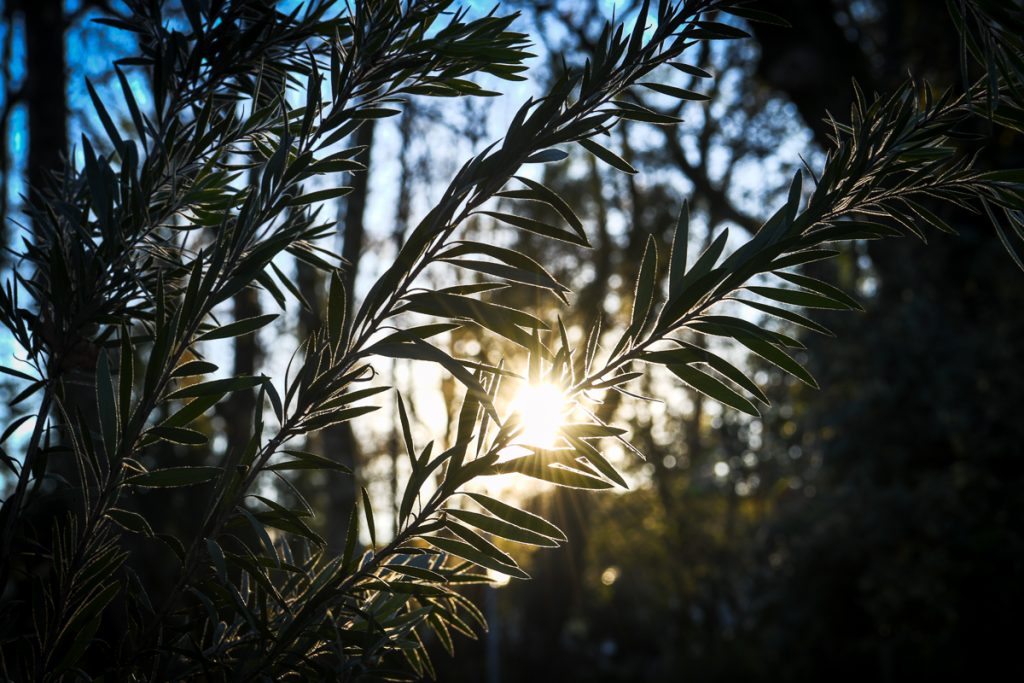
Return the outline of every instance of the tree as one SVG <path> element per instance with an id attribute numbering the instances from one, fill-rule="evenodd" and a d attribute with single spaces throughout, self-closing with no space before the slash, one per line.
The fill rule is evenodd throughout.
<path id="1" fill-rule="evenodd" d="M 348 263 L 322 246 L 333 225 L 320 219 L 319 203 L 351 192 L 330 182 L 338 174 L 363 170 L 348 142 L 378 119 L 399 114 L 403 96 L 490 96 L 471 76 L 523 79 L 527 37 L 510 29 L 516 15 L 475 15 L 444 0 L 354 2 L 351 11 L 317 0 L 285 13 L 269 2 L 185 2 L 182 22 L 167 21 L 159 3 L 131 2 L 131 17 L 106 21 L 138 35 L 140 55 L 119 66 L 148 70 L 154 106 L 145 111 L 118 70 L 133 131 L 124 133 L 94 89 L 89 89 L 107 140 L 82 139 L 83 164 L 65 169 L 62 182 L 34 208 L 36 232 L 0 297 L 0 319 L 26 355 L 26 365 L 2 371 L 27 383 L 15 401 L 39 401 L 21 457 L 3 456 L 14 481 L 0 518 L 5 670 L 9 677 L 51 679 L 82 674 L 153 678 L 416 677 L 433 670 L 422 642 L 428 633 L 450 647 L 453 633 L 472 634 L 482 615 L 457 588 L 491 580 L 485 571 L 528 578 L 499 542 L 555 547 L 566 538 L 551 522 L 470 488 L 481 477 L 512 473 L 578 489 L 606 489 L 627 484 L 601 448 L 612 439 L 630 448 L 620 429 L 604 420 L 600 402 L 632 391 L 645 369 L 669 375 L 731 409 L 755 416 L 763 389 L 698 338 L 728 339 L 805 382 L 814 382 L 788 351 L 802 344 L 776 328 L 752 324 L 737 311 L 743 305 L 815 331 L 821 328 L 795 308 L 851 309 L 858 305 L 840 289 L 793 269 L 833 256 L 832 243 L 950 229 L 918 201 L 925 196 L 982 206 L 1004 232 L 1020 231 L 1024 191 L 1017 171 L 979 172 L 952 142 L 965 121 L 1016 112 L 1014 74 L 1003 70 L 959 93 L 908 83 L 873 101 L 857 92 L 851 122 L 832 127 L 836 143 L 808 189 L 797 172 L 782 207 L 747 240 L 727 253 L 727 230 L 690 259 L 688 212 L 680 211 L 666 259 L 653 239 L 640 241 L 630 316 L 622 327 L 591 324 L 578 345 L 552 309 L 569 293 L 541 262 L 503 245 L 461 236 L 462 225 L 484 215 L 536 239 L 590 246 L 582 222 L 559 195 L 519 169 L 562 160 L 571 142 L 620 172 L 636 173 L 628 160 L 594 139 L 631 120 L 672 126 L 678 119 L 623 97 L 637 85 L 670 98 L 699 101 L 705 95 L 661 82 L 651 72 L 666 65 L 698 78 L 706 74 L 682 59 L 696 43 L 742 38 L 746 32 L 719 19 L 778 21 L 735 0 L 641 3 L 627 26 L 607 23 L 585 66 L 559 72 L 545 95 L 521 105 L 503 137 L 465 162 L 439 200 L 406 236 L 396 258 L 358 302 Z M 331 452 L 311 452 L 294 443 L 375 411 L 389 388 L 372 382 L 382 358 L 443 367 L 464 389 L 451 444 L 416 444 L 402 396 L 393 395 L 409 467 L 388 538 L 365 487 L 350 512 L 344 548 L 334 553 L 307 522 L 313 511 L 296 490 L 291 508 L 264 494 L 262 482 L 298 470 L 348 470 Z M 254 334 L 277 316 L 267 313 L 220 322 L 231 298 L 256 290 L 286 308 L 289 298 L 310 305 L 273 262 L 289 255 L 318 270 L 329 284 L 319 316 L 283 377 L 218 376 L 211 343 Z M 162 444 L 201 447 L 209 440 L 196 422 L 230 393 L 256 390 L 249 442 L 202 464 L 181 465 Z M 508 405 L 508 384 L 532 384 L 563 419 L 548 443 Z M 516 349 L 505 358 L 457 359 L 436 344 L 455 331 Z M 167 488 L 197 511 L 177 529 L 154 528 L 145 506 Z M 175 578 L 167 585 L 142 570 L 129 545 L 169 558 Z M 426 269 L 473 273 L 478 280 L 424 289 Z M 518 207 L 528 201 L 548 206 L 557 222 L 533 218 Z M 504 305 L 537 290 L 549 298 L 543 306 Z M 86 375 L 86 391 L 70 380 Z"/>

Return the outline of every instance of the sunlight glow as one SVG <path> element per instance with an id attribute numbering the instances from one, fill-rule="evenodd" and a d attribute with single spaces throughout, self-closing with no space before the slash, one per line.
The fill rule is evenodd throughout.
<path id="1" fill-rule="evenodd" d="M 511 404 L 511 409 L 518 417 L 523 429 L 515 441 L 520 444 L 544 448 L 552 448 L 556 446 L 559 435 L 559 430 L 563 423 L 567 409 L 566 401 L 563 391 L 552 383 L 543 383 L 539 384 L 524 384 Z"/>
<path id="2" fill-rule="evenodd" d="M 511 581 L 511 577 L 507 575 L 492 569 L 487 569 L 487 574 L 492 586 L 497 587 L 502 587 L 507 585 Z"/>

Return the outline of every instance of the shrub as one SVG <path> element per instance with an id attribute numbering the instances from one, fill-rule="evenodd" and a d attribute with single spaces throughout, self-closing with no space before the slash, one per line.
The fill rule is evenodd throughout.
<path id="1" fill-rule="evenodd" d="M 314 0 L 286 14 L 269 2 L 183 2 L 184 22 L 168 21 L 158 3 L 135 1 L 129 19 L 108 21 L 138 36 L 140 55 L 121 64 L 149 75 L 153 107 L 144 112 L 119 69 L 130 136 L 116 126 L 109 106 L 89 87 L 106 140 L 81 139 L 82 164 L 69 168 L 33 207 L 34 230 L 0 296 L 1 321 L 25 354 L 26 365 L 1 369 L 25 384 L 12 404 L 35 401 L 33 415 L 10 424 L 5 439 L 27 419 L 34 425 L 20 457 L 2 454 L 15 483 L 2 508 L 3 662 L 7 678 L 357 678 L 365 674 L 398 679 L 430 674 L 422 639 L 428 632 L 445 644 L 485 626 L 482 615 L 458 587 L 491 580 L 486 570 L 525 579 L 528 575 L 491 539 L 550 547 L 567 540 L 554 525 L 511 504 L 467 489 L 479 477 L 512 473 L 574 488 L 603 489 L 627 485 L 601 447 L 625 434 L 587 409 L 609 392 L 625 392 L 647 366 L 663 367 L 681 382 L 736 410 L 754 415 L 765 394 L 740 369 L 699 342 L 707 336 L 727 338 L 810 385 L 815 381 L 791 355 L 799 341 L 742 317 L 742 305 L 819 333 L 828 331 L 795 308 L 853 309 L 858 303 L 836 287 L 798 272 L 799 266 L 833 256 L 835 243 L 952 229 L 925 204 L 935 199 L 977 206 L 989 214 L 1008 247 L 1021 232 L 1024 195 L 1019 171 L 978 172 L 956 144 L 961 124 L 978 116 L 1021 127 L 1016 63 L 996 40 L 968 41 L 993 75 L 959 92 L 937 93 L 915 82 L 879 98 L 858 94 L 849 124 L 834 123 L 835 144 L 809 188 L 798 172 L 785 202 L 759 230 L 728 254 L 725 231 L 694 259 L 688 256 L 688 214 L 682 211 L 668 255 L 649 242 L 641 260 L 630 318 L 621 329 L 590 329 L 578 347 L 553 310 L 535 313 L 501 304 L 504 289 L 543 289 L 564 302 L 568 291 L 533 257 L 495 244 L 457 237 L 468 218 L 483 213 L 515 230 L 587 247 L 584 224 L 558 195 L 520 171 L 524 165 L 560 161 L 573 142 L 622 173 L 636 170 L 597 139 L 623 119 L 673 126 L 677 119 L 619 98 L 628 88 L 644 87 L 673 98 L 699 100 L 705 96 L 662 83 L 650 73 L 666 64 L 698 77 L 706 74 L 681 60 L 696 42 L 743 38 L 744 31 L 722 20 L 778 21 L 735 0 L 642 3 L 631 29 L 609 23 L 585 70 L 561 73 L 545 95 L 521 105 L 503 138 L 465 162 L 438 201 L 407 236 L 398 255 L 359 302 L 344 286 L 344 262 L 323 246 L 334 225 L 321 217 L 320 203 L 349 193 L 347 186 L 310 189 L 316 179 L 362 170 L 350 136 L 369 121 L 397 114 L 405 97 L 491 96 L 471 76 L 521 80 L 529 41 L 497 10 L 479 18 L 445 0 L 356 0 L 348 12 L 328 0 Z M 372 382 L 375 362 L 387 358 L 438 364 L 465 388 L 454 439 L 447 447 L 415 443 L 402 398 L 395 397 L 409 467 L 393 537 L 379 539 L 368 492 L 352 512 L 344 552 L 331 554 L 307 520 L 314 512 L 298 493 L 294 507 L 259 494 L 261 478 L 295 470 L 344 470 L 329 454 L 294 448 L 306 435 L 371 413 L 388 387 Z M 286 306 L 302 297 L 273 262 L 285 254 L 321 270 L 330 280 L 323 326 L 309 334 L 285 376 L 206 377 L 220 369 L 202 355 L 203 342 L 254 334 L 277 315 L 217 322 L 218 306 L 252 288 Z M 154 459 L 152 447 L 160 441 L 198 447 L 208 440 L 194 422 L 231 393 L 257 392 L 249 445 L 213 463 L 184 466 Z M 502 404 L 501 382 L 551 384 L 568 415 L 553 444 L 529 442 L 518 414 Z M 430 340 L 458 328 L 515 345 L 520 354 L 497 366 L 453 357 Z M 146 489 L 181 488 L 195 511 L 193 528 L 169 530 L 137 504 Z M 134 566 L 128 549 L 139 543 L 165 543 L 175 558 L 174 581 L 165 586 Z M 493 198 L 544 203 L 561 219 L 557 224 L 493 209 Z M 425 290 L 422 275 L 429 265 L 480 275 L 474 283 Z M 963 30 L 999 29 L 998 18 Z"/>

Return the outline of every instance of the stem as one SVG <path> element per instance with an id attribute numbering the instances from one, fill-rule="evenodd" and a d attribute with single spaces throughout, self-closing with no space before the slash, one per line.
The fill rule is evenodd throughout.
<path id="1" fill-rule="evenodd" d="M 0 543 L 0 556 L 5 559 L 0 565 L 0 593 L 5 591 L 12 563 L 9 559 L 15 530 L 20 514 L 29 478 L 39 451 L 40 444 L 47 420 L 54 393 L 52 381 L 48 381 L 45 386 L 32 434 L 30 438 L 14 492 L 6 502 L 7 513 Z"/>

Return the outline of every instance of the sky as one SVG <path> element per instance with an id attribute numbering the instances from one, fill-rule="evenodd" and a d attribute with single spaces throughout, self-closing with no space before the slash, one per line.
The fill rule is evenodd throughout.
<path id="1" fill-rule="evenodd" d="M 373 157 L 366 222 L 371 246 L 360 266 L 359 290 L 365 291 L 382 268 L 388 265 L 393 254 L 387 243 L 395 218 L 399 166 L 395 160 L 405 151 L 415 158 L 431 158 L 431 182 L 418 185 L 412 201 L 413 224 L 416 217 L 424 214 L 462 161 L 491 141 L 499 139 L 515 111 L 529 96 L 538 94 L 537 78 L 520 85 L 485 77 L 482 86 L 504 92 L 504 96 L 466 106 L 464 100 L 430 104 L 439 116 L 428 132 L 414 140 L 412 150 L 403 150 L 397 117 L 380 122 Z M 122 99 L 108 66 L 114 59 L 131 54 L 135 46 L 130 34 L 85 20 L 68 31 L 67 44 L 71 114 L 69 130 L 74 151 L 82 132 L 91 136 L 100 129 L 85 89 L 85 78 L 91 79 L 108 105 Z M 798 154 L 807 148 L 807 137 L 796 134 L 781 144 L 776 155 L 762 163 L 742 165 L 737 173 L 736 202 L 753 214 L 763 214 L 764 187 L 778 185 L 782 180 L 781 169 L 792 166 Z M 444 407 L 435 399 L 441 375 L 435 368 L 416 367 L 415 379 L 399 377 L 400 385 L 409 388 L 409 399 L 417 405 L 416 437 L 421 446 L 436 435 L 426 425 L 444 424 Z M 262 332 L 265 348 L 271 351 L 264 370 L 279 382 L 296 342 L 281 343 L 280 331 L 290 327 L 297 313 L 289 310 L 276 324 Z M 24 190 L 19 177 L 26 149 L 25 114 L 19 107 L 11 119 L 10 157 L 15 164 L 6 191 L 13 207 Z M 23 78 L 24 45 L 16 25 L 9 75 L 16 86 Z M 387 418 L 361 426 L 366 441 L 383 443 L 391 427 Z M 697 126 L 710 112 L 695 102 L 684 113 L 683 129 Z M 142 78 L 128 70 L 134 95 L 144 109 L 152 104 Z M 230 345 L 223 343 L 208 349 L 211 359 L 229 367 Z M 485 133 L 474 145 L 467 140 L 461 131 L 472 122 Z M 9 338 L 0 332 L 0 356 L 16 357 Z M 9 445 L 15 453 L 19 442 L 31 429 L 31 420 L 20 428 Z M 610 227 L 613 233 L 626 230 L 622 213 L 613 212 Z M 637 145 L 658 145 L 656 135 L 641 133 Z M 738 83 L 725 83 L 722 98 L 734 97 Z M 531 61 L 538 76 L 546 59 L 542 55 Z M 688 183 L 680 177 L 678 181 L 680 197 L 689 193 Z M 722 115 L 721 105 L 713 105 L 709 115 Z M 733 231 L 733 247 L 743 239 L 739 231 Z M 699 215 L 695 219 L 695 235 L 703 229 Z M 387 404 L 378 414 L 388 417 L 393 413 Z M 533 31 L 532 25 L 522 19 L 522 30 Z M 276 306 L 270 301 L 263 303 L 266 311 Z M 69 11 L 74 11 L 78 2 L 68 2 Z M 282 261 L 281 267 L 288 271 L 292 265 Z M 11 214 L 12 221 L 19 221 L 18 213 Z M 338 211 L 329 207 L 328 216 Z"/>

